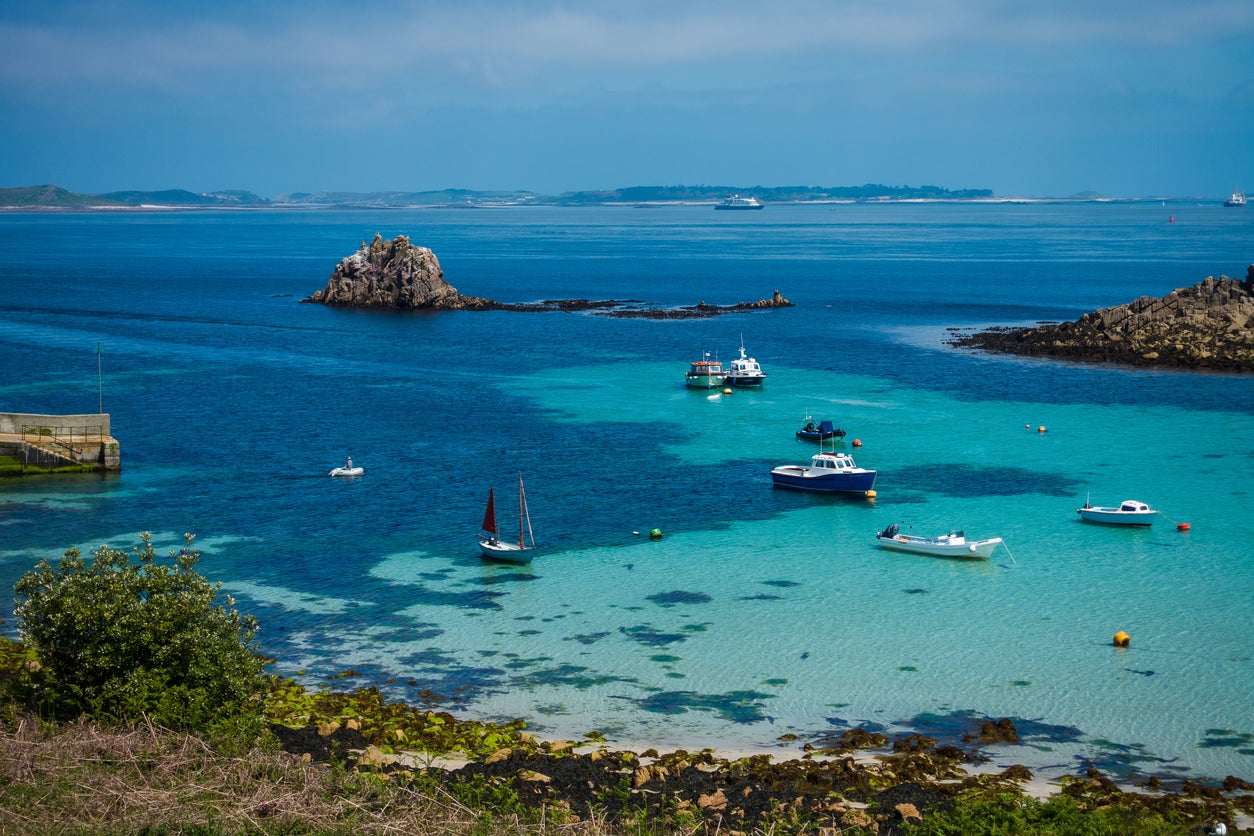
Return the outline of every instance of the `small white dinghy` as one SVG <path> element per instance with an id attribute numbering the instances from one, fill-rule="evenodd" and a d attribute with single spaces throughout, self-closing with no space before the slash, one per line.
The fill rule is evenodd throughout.
<path id="1" fill-rule="evenodd" d="M 329 476 L 334 477 L 354 477 L 361 476 L 364 472 L 364 468 L 358 466 L 354 466 L 351 457 L 348 458 L 345 466 L 334 468 L 329 472 Z"/>
<path id="2" fill-rule="evenodd" d="M 878 545 L 888 549 L 925 555 L 969 559 L 989 559 L 996 546 L 1003 543 L 1002 538 L 998 537 L 976 540 L 967 540 L 963 531 L 957 531 L 934 537 L 925 537 L 900 533 L 898 524 L 894 523 L 875 535 Z"/>

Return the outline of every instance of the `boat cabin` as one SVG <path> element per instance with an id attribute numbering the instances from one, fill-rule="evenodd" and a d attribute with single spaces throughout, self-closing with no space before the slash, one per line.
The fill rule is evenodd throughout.
<path id="1" fill-rule="evenodd" d="M 1121 503 L 1119 510 L 1122 512 L 1143 513 L 1151 511 L 1149 507 L 1146 503 L 1130 500 L 1126 500 Z"/>
<path id="2" fill-rule="evenodd" d="M 812 457 L 812 469 L 823 469 L 836 471 L 857 469 L 857 467 L 852 458 L 846 454 L 840 453 L 827 453 L 825 454 L 818 454 Z"/>

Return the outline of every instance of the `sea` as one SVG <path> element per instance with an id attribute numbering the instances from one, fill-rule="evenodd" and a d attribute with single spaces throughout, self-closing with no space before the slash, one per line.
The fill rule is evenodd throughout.
<path id="1" fill-rule="evenodd" d="M 122 472 L 0 480 L 0 629 L 16 636 L 11 589 L 22 573 L 71 549 L 132 548 L 146 530 L 164 555 L 194 533 L 202 572 L 260 625 L 258 641 L 274 672 L 319 688 L 377 687 L 393 699 L 435 704 L 465 719 L 522 720 L 539 737 L 796 757 L 857 727 L 894 736 L 917 733 L 984 752 L 990 768 L 1020 762 L 1046 778 L 1097 768 L 1120 779 L 1254 777 L 1254 375 L 1136 369 L 981 354 L 947 344 L 961 330 L 1065 320 L 1223 275 L 1242 278 L 1254 256 L 1254 212 L 1195 202 L 772 205 L 753 213 L 714 212 L 709 205 L 380 210 L 146 211 L 0 214 L 0 412 L 108 413 L 122 452 Z M 755 302 L 779 291 L 793 306 L 695 319 L 616 318 L 585 312 L 376 312 L 300 303 L 375 233 L 431 247 L 458 292 L 509 302 L 608 298 L 658 308 Z M 772 467 L 807 462 L 818 447 L 793 436 L 807 417 L 832 420 L 848 434 L 838 447 L 878 474 L 874 496 L 823 496 L 772 488 Z M 530 566 L 486 563 L 476 540 L 490 487 L 505 530 L 515 528 L 521 473 L 537 550 Z M 990 561 L 961 561 L 881 551 L 873 535 L 894 522 L 906 532 L 1004 538 Z M 706 353 L 729 362 L 743 345 L 769 375 L 760 390 L 693 391 L 683 373 Z M 1151 528 L 1107 527 L 1079 521 L 1078 506 L 1141 499 L 1161 512 Z M 1018 744 L 972 741 L 985 721 L 1013 720 Z M 350 456 L 365 474 L 352 480 L 327 476 Z"/>

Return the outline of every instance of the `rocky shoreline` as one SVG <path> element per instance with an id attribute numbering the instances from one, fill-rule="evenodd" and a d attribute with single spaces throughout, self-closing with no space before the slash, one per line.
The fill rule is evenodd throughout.
<path id="1" fill-rule="evenodd" d="M 386 701 L 378 691 L 368 688 L 348 693 L 302 694 L 291 719 L 304 718 L 304 725 L 279 723 L 270 726 L 284 750 L 309 762 L 336 762 L 403 784 L 434 781 L 455 795 L 458 785 L 494 787 L 532 809 L 545 809 L 584 821 L 629 822 L 643 811 L 657 821 L 680 818 L 709 832 L 765 832 L 782 819 L 805 824 L 804 832 L 900 833 L 904 823 L 919 823 L 950 810 L 973 793 L 993 800 L 1064 795 L 1082 809 L 1096 810 L 1115 805 L 1152 812 L 1188 822 L 1189 832 L 1205 833 L 1215 822 L 1227 822 L 1231 833 L 1254 822 L 1254 784 L 1229 775 L 1222 783 L 1177 779 L 1170 789 L 1152 775 L 1135 787 L 1121 786 L 1094 768 L 1064 780 L 1044 794 L 1027 768 L 1015 765 L 999 771 L 977 771 L 987 747 L 1019 741 L 1012 720 L 986 721 L 963 737 L 964 745 L 945 745 L 919 732 L 890 738 L 859 727 L 803 747 L 801 753 L 726 755 L 710 750 L 672 752 L 615 750 L 593 731 L 582 741 L 542 741 L 528 734 L 521 720 L 504 726 L 457 719 L 446 712 Z"/>
<path id="2" fill-rule="evenodd" d="M 1160 298 L 1145 296 L 1127 304 L 1091 312 L 1072 322 L 1042 324 L 1031 328 L 995 328 L 972 333 L 951 329 L 956 334 L 946 341 L 949 345 L 998 353 L 1086 362 L 1112 363 L 1145 368 L 1185 369 L 1247 373 L 1254 372 L 1254 263 L 1242 282 L 1225 276 L 1207 278 L 1191 287 L 1178 289 Z"/>
<path id="3" fill-rule="evenodd" d="M 386 241 L 377 233 L 369 244 L 363 241 L 357 253 L 340 260 L 325 288 L 300 301 L 339 307 L 394 310 L 443 311 L 578 312 L 621 318 L 639 318 L 663 320 L 713 317 L 728 313 L 788 307 L 793 305 L 776 289 L 771 298 L 728 305 L 709 305 L 702 301 L 695 305 L 668 308 L 653 306 L 640 300 L 592 300 L 582 299 L 548 300 L 532 303 L 509 303 L 460 294 L 457 289 L 446 282 L 437 257 L 429 248 L 415 245 L 404 235 Z"/>

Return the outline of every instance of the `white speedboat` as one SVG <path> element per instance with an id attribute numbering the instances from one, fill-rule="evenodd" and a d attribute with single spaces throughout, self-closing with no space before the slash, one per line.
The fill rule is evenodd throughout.
<path id="1" fill-rule="evenodd" d="M 364 468 L 358 466 L 354 466 L 351 457 L 349 457 L 345 466 L 334 468 L 329 472 L 329 476 L 334 477 L 354 477 L 361 476 L 364 472 Z"/>
<path id="2" fill-rule="evenodd" d="M 689 387 L 700 388 L 719 388 L 723 386 L 725 374 L 721 362 L 717 360 L 711 360 L 708 352 L 704 352 L 702 359 L 691 363 L 690 368 L 685 375 L 686 383 Z"/>
<path id="3" fill-rule="evenodd" d="M 1083 520 L 1107 524 L 1148 526 L 1153 524 L 1158 511 L 1151 509 L 1146 503 L 1135 500 L 1125 500 L 1117 507 L 1103 507 L 1095 506 L 1087 503 L 1076 511 Z"/>
<path id="4" fill-rule="evenodd" d="M 747 356 L 742 339 L 739 358 L 732 360 L 724 379 L 730 385 L 743 387 L 760 386 L 764 381 L 766 374 L 755 359 Z"/>
<path id="5" fill-rule="evenodd" d="M 810 466 L 784 465 L 776 467 L 770 472 L 775 486 L 818 492 L 833 492 L 866 493 L 872 490 L 877 471 L 858 467 L 852 458 L 844 453 L 819 453 L 812 457 Z"/>
<path id="6" fill-rule="evenodd" d="M 738 195 L 734 195 L 726 198 L 719 203 L 714 205 L 716 210 L 758 210 L 762 209 L 764 205 L 754 197 L 743 197 Z"/>
<path id="7" fill-rule="evenodd" d="M 881 547 L 898 551 L 934 556 L 971 559 L 988 559 L 996 547 L 1004 541 L 999 537 L 976 540 L 967 540 L 963 531 L 957 531 L 934 537 L 925 537 L 900 533 L 898 524 L 894 523 L 881 532 L 876 534 L 876 541 Z"/>

